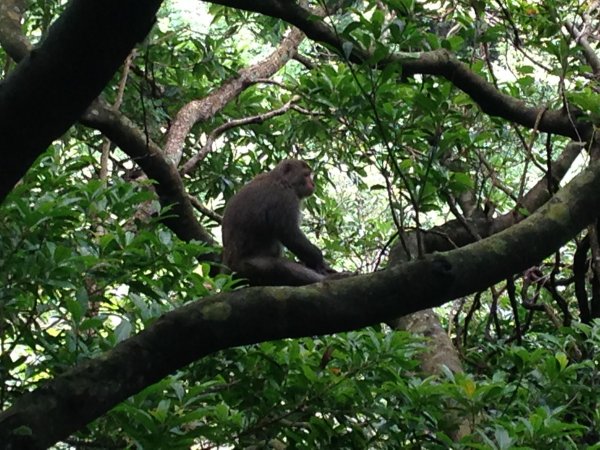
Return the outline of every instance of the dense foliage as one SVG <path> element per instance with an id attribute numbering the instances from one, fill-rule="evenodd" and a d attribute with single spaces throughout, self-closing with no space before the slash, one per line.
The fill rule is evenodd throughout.
<path id="1" fill-rule="evenodd" d="M 472 222 L 531 214 L 523 199 L 562 154 L 568 139 L 538 127 L 546 110 L 568 109 L 573 121 L 598 119 L 597 72 L 583 48 L 598 32 L 598 24 L 587 22 L 597 6 L 573 2 L 445 2 L 385 0 L 329 3 L 331 28 L 343 44 L 341 50 L 300 36 L 296 58 L 228 93 L 227 87 L 267 66 L 269 56 L 287 42 L 291 28 L 283 20 L 217 4 L 175 1 L 165 3 L 155 26 L 104 90 L 102 98 L 176 162 L 187 193 L 198 202 L 196 220 L 218 239 L 223 205 L 242 184 L 287 156 L 302 157 L 314 167 L 319 188 L 304 206 L 303 228 L 336 268 L 364 273 L 385 269 L 390 248 L 407 247 L 406 241 L 428 229 L 459 246 L 447 228 L 433 228 L 453 221 L 473 234 L 472 241 L 487 237 Z M 498 285 L 436 310 L 465 370 L 442 368 L 433 374 L 422 365 L 437 343 L 387 323 L 346 333 L 267 342 L 224 350 L 195 362 L 133 396 L 64 441 L 56 448 L 355 448 L 600 449 L 600 321 L 600 272 L 592 262 L 600 253 L 597 228 L 592 225 L 552 257 Z M 153 325 L 162 314 L 213 294 L 244 288 L 228 274 L 212 275 L 205 257 L 216 249 L 208 243 L 184 238 L 168 224 L 177 211 L 159 184 L 123 144 L 99 132 L 84 118 L 40 157 L 0 206 L 0 409 L 8 409 L 20 396 L 83 362 L 98 358 L 117 344 Z M 439 75 L 407 73 L 391 55 L 400 52 L 407 58 L 444 48 L 502 93 L 542 108 L 535 126 L 529 128 L 498 113 Z M 64 1 L 33 0 L 23 14 L 22 33 L 32 42 L 43 41 L 50 23 L 64 11 Z M 190 126 L 180 143 L 173 137 L 182 111 L 195 99 L 207 110 Z M 4 36 L 0 36 L 0 65 L 6 78 L 15 66 Z M 362 63 L 353 62 L 352 51 L 360 47 L 371 53 Z M 571 167 L 573 176 L 587 164 L 588 155 L 582 153 Z M 322 16 L 324 6 L 314 1 L 313 12 Z M 420 253 L 446 249 L 429 248 L 423 240 Z M 457 436 L 458 424 L 470 430 Z M 550 181 L 547 189 L 553 193 L 559 188 Z"/>

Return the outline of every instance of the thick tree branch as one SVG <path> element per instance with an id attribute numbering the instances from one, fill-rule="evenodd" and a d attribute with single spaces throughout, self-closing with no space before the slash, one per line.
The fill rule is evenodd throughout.
<path id="1" fill-rule="evenodd" d="M 394 62 L 400 65 L 403 78 L 417 74 L 442 76 L 471 97 L 480 107 L 482 111 L 492 116 L 497 116 L 533 129 L 541 115 L 537 129 L 542 132 L 548 132 L 565 136 L 577 140 L 587 141 L 593 133 L 593 125 L 588 122 L 573 122 L 567 111 L 530 107 L 524 102 L 502 93 L 445 49 L 431 51 L 393 54 L 377 63 L 379 68 Z M 267 15 L 287 21 L 303 31 L 310 39 L 327 44 L 339 51 L 341 55 L 347 54 L 343 46 L 347 42 L 322 20 L 295 2 L 287 0 L 264 0 L 260 2 L 248 2 L 237 0 L 205 0 L 210 2 Z M 352 42 L 352 48 L 348 57 L 351 62 L 363 63 L 371 57 L 370 53 L 361 48 L 357 42 Z"/>
<path id="2" fill-rule="evenodd" d="M 265 59 L 254 65 L 244 68 L 234 77 L 228 80 L 204 98 L 192 101 L 185 105 L 178 113 L 169 131 L 164 149 L 166 154 L 177 166 L 181 160 L 185 139 L 193 126 L 200 121 L 204 121 L 213 116 L 250 85 L 254 84 L 258 79 L 271 77 L 294 56 L 300 43 L 305 37 L 303 32 L 294 28 L 287 35 L 275 51 Z"/>
<path id="3" fill-rule="evenodd" d="M 30 51 L 32 47 L 30 43 L 23 33 L 20 25 L 26 4 L 25 0 L 5 0 L 0 3 L 0 45 L 12 59 L 18 62 L 26 56 Z"/>
<path id="4" fill-rule="evenodd" d="M 573 142 L 568 144 L 563 152 L 551 166 L 552 170 L 550 184 L 547 175 L 540 179 L 536 184 L 523 198 L 520 204 L 516 205 L 514 210 L 501 216 L 494 218 L 481 217 L 477 215 L 469 219 L 469 223 L 481 237 L 487 237 L 504 230 L 512 226 L 524 218 L 521 210 L 523 209 L 531 213 L 538 209 L 551 198 L 552 193 L 548 189 L 549 185 L 557 186 L 583 148 L 582 144 Z M 459 220 L 452 220 L 444 224 L 422 232 L 422 240 L 425 253 L 430 253 L 442 251 L 446 251 L 472 243 L 475 239 Z M 403 244 L 399 243 L 392 248 L 390 255 L 390 261 L 404 262 L 409 259 Z M 408 240 L 407 247 L 413 258 L 416 254 L 416 244 Z"/>
<path id="5" fill-rule="evenodd" d="M 112 110 L 104 101 L 96 100 L 79 120 L 84 124 L 100 131 L 130 156 L 142 169 L 149 178 L 157 181 L 156 190 L 163 206 L 172 205 L 172 210 L 175 216 L 164 220 L 167 226 L 181 239 L 185 241 L 196 240 L 212 245 L 216 245 L 216 241 L 200 224 L 195 217 L 193 209 L 179 173 L 171 161 L 167 159 L 159 147 L 151 141 L 147 140 L 145 134 L 127 118 L 117 111 Z M 208 260 L 215 261 L 219 259 L 216 255 L 209 255 Z"/>
<path id="6" fill-rule="evenodd" d="M 196 220 L 189 197 L 185 189 L 179 173 L 173 168 L 172 164 L 163 154 L 161 149 L 145 136 L 143 132 L 124 115 L 100 98 L 94 101 L 80 119 L 81 124 L 100 131 L 134 160 L 149 178 L 158 182 L 156 189 L 163 207 L 172 206 L 172 212 L 178 217 L 168 218 L 163 222 L 183 241 L 196 240 L 216 247 L 216 241 Z M 28 55 L 31 45 L 19 27 L 19 8 L 14 4 L 21 0 L 10 0 L 0 5 L 0 44 L 15 61 L 20 61 Z M 209 261 L 219 261 L 220 257 L 215 254 L 203 255 L 203 259 Z"/>
<path id="7" fill-rule="evenodd" d="M 153 24 L 161 0 L 152 0 L 141 3 L 134 0 L 107 0 L 100 2 L 92 2 L 85 0 L 73 0 L 59 19 L 54 23 L 42 44 L 21 61 L 17 67 L 0 86 L 0 132 L 3 142 L 3 160 L 0 171 L 0 201 L 4 199 L 38 156 L 57 138 L 63 134 L 102 90 L 136 43 L 144 38 Z"/>
<path id="8" fill-rule="evenodd" d="M 442 304 L 450 300 L 476 292 L 534 264 L 558 249 L 596 218 L 600 205 L 600 162 L 596 161 L 576 177 L 537 212 L 513 227 L 481 241 L 449 252 L 432 255 L 375 273 L 298 288 L 267 287 L 245 289 L 213 296 L 190 304 L 163 316 L 153 325 L 136 336 L 125 341 L 100 358 L 82 364 L 21 398 L 9 409 L 0 414 L 0 441 L 5 449 L 23 450 L 44 448 L 72 433 L 128 397 L 191 362 L 221 349 L 281 338 L 319 335 L 355 329 Z"/>

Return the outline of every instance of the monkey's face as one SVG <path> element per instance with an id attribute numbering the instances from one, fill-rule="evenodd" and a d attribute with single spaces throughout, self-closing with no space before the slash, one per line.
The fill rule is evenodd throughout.
<path id="1" fill-rule="evenodd" d="M 314 181 L 312 177 L 312 173 L 309 168 L 303 175 L 302 185 L 301 183 L 302 188 L 298 194 L 300 198 L 308 197 L 314 193 L 315 187 Z"/>
<path id="2" fill-rule="evenodd" d="M 302 164 L 296 168 L 294 176 L 293 185 L 295 189 L 297 196 L 302 199 L 309 196 L 313 194 L 315 187 L 314 181 L 312 175 L 312 171 L 309 166 L 305 163 L 301 161 Z"/>
<path id="3" fill-rule="evenodd" d="M 293 188 L 297 196 L 301 199 L 312 195 L 315 189 L 315 185 L 312 176 L 312 171 L 309 165 L 303 161 L 290 159 L 288 160 L 284 160 L 275 170 L 280 173 L 284 183 Z"/>

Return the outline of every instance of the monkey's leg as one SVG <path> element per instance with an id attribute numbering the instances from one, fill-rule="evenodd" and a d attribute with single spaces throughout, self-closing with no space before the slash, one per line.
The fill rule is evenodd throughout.
<path id="1" fill-rule="evenodd" d="M 241 265 L 240 275 L 249 279 L 250 284 L 257 286 L 300 286 L 314 283 L 323 280 L 326 276 L 318 273 L 307 267 L 285 258 L 268 256 L 257 256 L 244 261 Z"/>

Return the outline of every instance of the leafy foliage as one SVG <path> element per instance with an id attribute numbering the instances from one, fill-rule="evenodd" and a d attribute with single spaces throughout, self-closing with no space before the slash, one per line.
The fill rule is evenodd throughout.
<path id="1" fill-rule="evenodd" d="M 181 304 L 187 299 L 195 299 L 217 289 L 226 288 L 229 282 L 225 279 L 211 280 L 189 269 L 197 266 L 196 256 L 208 250 L 196 243 L 183 243 L 156 226 L 155 220 L 146 224 L 136 223 L 134 217 L 140 203 L 153 200 L 153 196 L 145 186 L 128 183 L 116 178 L 106 182 L 87 179 L 96 160 L 84 156 L 73 160 L 65 149 L 56 148 L 41 159 L 15 189 L 2 207 L 0 260 L 2 283 L 0 290 L 1 323 L 4 360 L 2 367 L 3 379 L 36 381 L 61 372 L 79 361 L 96 356 L 150 323 L 161 314 Z M 18 387 L 11 383 L 5 386 L 3 402 L 7 401 L 7 395 Z M 50 357 L 39 357 L 41 349 Z"/>
<path id="2" fill-rule="evenodd" d="M 530 104 L 552 108 L 573 107 L 573 120 L 584 114 L 595 122 L 599 113 L 597 87 L 580 55 L 582 46 L 560 31 L 563 24 L 578 17 L 584 6 L 573 2 L 444 2 L 388 0 L 347 2 L 330 23 L 344 43 L 342 54 L 305 40 L 299 47 L 312 64 L 291 61 L 270 80 L 253 81 L 231 102 L 193 127 L 186 139 L 183 160 L 189 159 L 205 144 L 209 133 L 230 121 L 269 112 L 293 100 L 295 108 L 267 120 L 226 130 L 196 170 L 185 175 L 185 190 L 218 213 L 240 185 L 286 156 L 301 156 L 314 166 L 318 192 L 304 204 L 304 227 L 336 268 L 369 272 L 383 268 L 390 247 L 406 234 L 455 219 L 462 200 L 470 195 L 475 209 L 490 217 L 522 210 L 523 195 L 545 173 L 566 142 L 558 136 L 539 139 L 538 134 L 483 113 L 468 95 L 441 77 L 404 75 L 398 63 L 383 65 L 395 51 L 412 58 L 415 52 L 446 48 L 500 91 Z M 465 373 L 428 374 L 421 368 L 430 342 L 384 326 L 331 336 L 271 342 L 223 351 L 179 371 L 134 396 L 70 438 L 67 445 L 109 448 L 329 448 L 600 449 L 599 367 L 600 322 L 581 323 L 573 278 L 579 238 L 551 259 L 508 282 L 439 311 L 465 365 Z M 151 182 L 135 176 L 135 162 L 119 149 L 111 151 L 109 176 L 100 176 L 100 149 L 104 142 L 98 134 L 77 125 L 41 157 L 0 208 L 0 406 L 9 407 L 20 395 L 81 362 L 96 357 L 154 322 L 161 314 L 206 296 L 239 287 L 228 275 L 209 276 L 209 265 L 197 263 L 210 249 L 196 242 L 181 242 L 163 223 L 171 209 L 160 207 Z M 200 25 L 182 12 L 182 3 L 169 1 L 148 39 L 133 54 L 120 112 L 139 125 L 147 139 L 162 143 L 175 115 L 189 102 L 206 96 L 277 47 L 288 28 L 282 21 L 236 9 L 201 4 Z M 61 1 L 32 1 L 22 28 L 35 42 L 64 8 Z M 362 64 L 348 63 L 353 48 L 369 48 L 372 56 Z M 113 104 L 119 97 L 120 73 L 102 94 Z M 593 280 L 586 293 L 594 294 L 599 282 L 584 254 L 584 278 Z M 473 431 L 457 441 L 455 416 L 463 418 Z M 11 71 L 10 58 L 0 53 L 3 76 Z M 199 215 L 198 220 L 218 235 L 214 221 Z M 509 294 L 521 293 L 516 307 Z M 140 213 L 146 207 L 155 214 Z"/>

